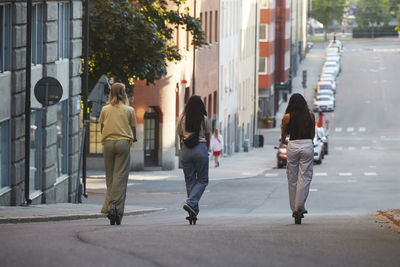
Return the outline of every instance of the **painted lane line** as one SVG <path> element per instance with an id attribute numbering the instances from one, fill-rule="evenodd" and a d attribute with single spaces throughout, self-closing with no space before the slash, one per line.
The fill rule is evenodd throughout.
<path id="1" fill-rule="evenodd" d="M 365 132 L 366 130 L 366 128 L 364 127 L 359 127 L 358 131 L 361 132 Z"/>
<path id="2" fill-rule="evenodd" d="M 347 148 L 349 149 L 347 150 L 355 150 L 355 147 L 351 146 Z"/>
<path id="3" fill-rule="evenodd" d="M 334 147 L 334 150 L 337 150 L 342 151 L 343 149 L 343 147 Z"/>
<path id="4" fill-rule="evenodd" d="M 267 173 L 266 172 L 265 177 L 277 177 L 278 175 L 278 173 Z"/>
<path id="5" fill-rule="evenodd" d="M 367 176 L 375 176 L 378 174 L 375 172 L 364 172 L 364 175 Z"/>
<path id="6" fill-rule="evenodd" d="M 313 192 L 317 192 L 319 190 L 317 189 L 311 189 L 308 191 Z"/>
<path id="7" fill-rule="evenodd" d="M 342 128 L 338 127 L 339 128 L 335 128 L 335 132 L 342 132 Z"/>
<path id="8" fill-rule="evenodd" d="M 362 146 L 362 148 L 360 149 L 364 150 L 368 150 L 372 147 L 368 146 Z"/>
<path id="9" fill-rule="evenodd" d="M 358 182 L 356 181 L 358 180 L 350 179 L 348 180 L 347 181 L 347 182 L 352 183 Z"/>
<path id="10" fill-rule="evenodd" d="M 376 168 L 378 166 L 373 165 L 371 165 L 367 167 L 371 168 Z"/>
<path id="11" fill-rule="evenodd" d="M 345 173 L 344 171 L 343 173 L 341 172 L 337 174 L 340 176 L 352 176 L 352 173 L 350 172 Z"/>
<path id="12" fill-rule="evenodd" d="M 319 173 L 315 173 L 315 176 L 327 176 L 327 173 L 325 172 L 321 172 Z"/>
<path id="13" fill-rule="evenodd" d="M 347 130 L 347 132 L 353 132 L 354 130 L 354 128 L 350 127 L 348 127 Z"/>

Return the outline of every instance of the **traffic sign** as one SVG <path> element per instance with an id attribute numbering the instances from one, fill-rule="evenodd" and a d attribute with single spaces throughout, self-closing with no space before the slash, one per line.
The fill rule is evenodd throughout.
<path id="1" fill-rule="evenodd" d="M 62 97 L 63 93 L 63 90 L 61 85 L 59 81 L 56 79 L 52 77 L 44 77 L 37 82 L 34 88 L 34 93 L 37 100 L 44 106 L 50 106 L 58 103 Z"/>
<path id="2" fill-rule="evenodd" d="M 276 84 L 275 85 L 275 89 L 278 90 L 289 90 L 289 87 L 287 83 L 278 83 Z"/>

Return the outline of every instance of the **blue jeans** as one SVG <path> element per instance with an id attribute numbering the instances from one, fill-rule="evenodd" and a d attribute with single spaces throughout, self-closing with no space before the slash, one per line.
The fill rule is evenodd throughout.
<path id="1" fill-rule="evenodd" d="M 205 189 L 208 184 L 209 165 L 208 152 L 206 143 L 201 142 L 193 148 L 190 149 L 183 145 L 181 153 L 181 164 L 183 168 L 185 179 L 187 194 L 187 199 L 186 203 L 192 207 L 198 214 L 199 210 L 199 202 L 202 195 Z"/>

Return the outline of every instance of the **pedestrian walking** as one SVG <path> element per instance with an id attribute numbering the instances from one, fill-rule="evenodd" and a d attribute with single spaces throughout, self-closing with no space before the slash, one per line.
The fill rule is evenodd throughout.
<path id="1" fill-rule="evenodd" d="M 104 161 L 106 176 L 106 186 L 107 188 L 106 195 L 101 212 L 107 215 L 111 225 L 120 224 L 123 216 L 130 165 L 130 148 L 132 143 L 137 141 L 136 136 L 136 131 L 137 123 L 134 108 L 128 105 L 128 99 L 126 92 L 125 85 L 121 83 L 112 83 L 109 99 L 109 104 L 103 107 L 101 112 L 99 121 L 101 125 Z"/>
<path id="2" fill-rule="evenodd" d="M 290 206 L 296 224 L 300 224 L 302 219 L 307 212 L 305 205 L 308 195 L 313 173 L 313 159 L 314 155 L 313 146 L 313 141 L 315 134 L 315 121 L 314 114 L 310 111 L 304 98 L 301 94 L 296 93 L 291 96 L 281 124 L 281 142 L 284 143 L 288 135 L 289 137 L 287 148 L 287 172 Z"/>
<path id="3" fill-rule="evenodd" d="M 218 129 L 216 129 L 215 128 L 214 133 L 211 138 L 210 144 L 210 148 L 214 156 L 215 166 L 215 168 L 219 167 L 219 158 L 222 152 L 223 148 L 223 138 L 221 134 L 220 136 Z"/>
<path id="4" fill-rule="evenodd" d="M 181 149 L 181 163 L 183 170 L 185 179 L 187 194 L 187 199 L 183 207 L 184 210 L 188 212 L 189 216 L 186 218 L 191 224 L 196 222 L 199 211 L 199 202 L 205 189 L 208 184 L 209 178 L 209 162 L 208 153 L 210 141 L 211 124 L 207 117 L 207 113 L 204 104 L 199 96 L 194 95 L 189 98 L 184 110 L 178 120 L 177 129 L 177 134 L 179 137 Z"/>

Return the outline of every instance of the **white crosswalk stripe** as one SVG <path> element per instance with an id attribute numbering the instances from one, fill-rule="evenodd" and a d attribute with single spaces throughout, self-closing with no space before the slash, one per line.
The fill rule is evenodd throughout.
<path id="1" fill-rule="evenodd" d="M 351 146 L 347 148 L 349 149 L 347 150 L 355 150 L 355 147 Z"/>
<path id="2" fill-rule="evenodd" d="M 343 149 L 343 147 L 334 147 L 334 150 L 342 151 Z"/>
<path id="3" fill-rule="evenodd" d="M 362 146 L 361 149 L 364 150 L 368 150 L 372 147 L 368 146 Z"/>
<path id="4" fill-rule="evenodd" d="M 316 176 L 325 176 L 329 175 L 325 172 L 319 172 L 314 174 Z"/>
<path id="5" fill-rule="evenodd" d="M 338 127 L 339 128 L 335 128 L 335 132 L 342 132 L 342 128 Z"/>
<path id="6" fill-rule="evenodd" d="M 352 173 L 350 172 L 341 172 L 337 174 L 340 176 L 352 176 Z"/>
<path id="7" fill-rule="evenodd" d="M 354 128 L 350 127 L 348 127 L 347 130 L 347 132 L 353 132 L 354 130 Z"/>
<path id="8" fill-rule="evenodd" d="M 358 131 L 361 132 L 365 132 L 366 130 L 366 128 L 364 127 L 359 127 Z"/>
<path id="9" fill-rule="evenodd" d="M 367 176 L 375 176 L 378 174 L 375 172 L 364 172 L 364 175 Z"/>

